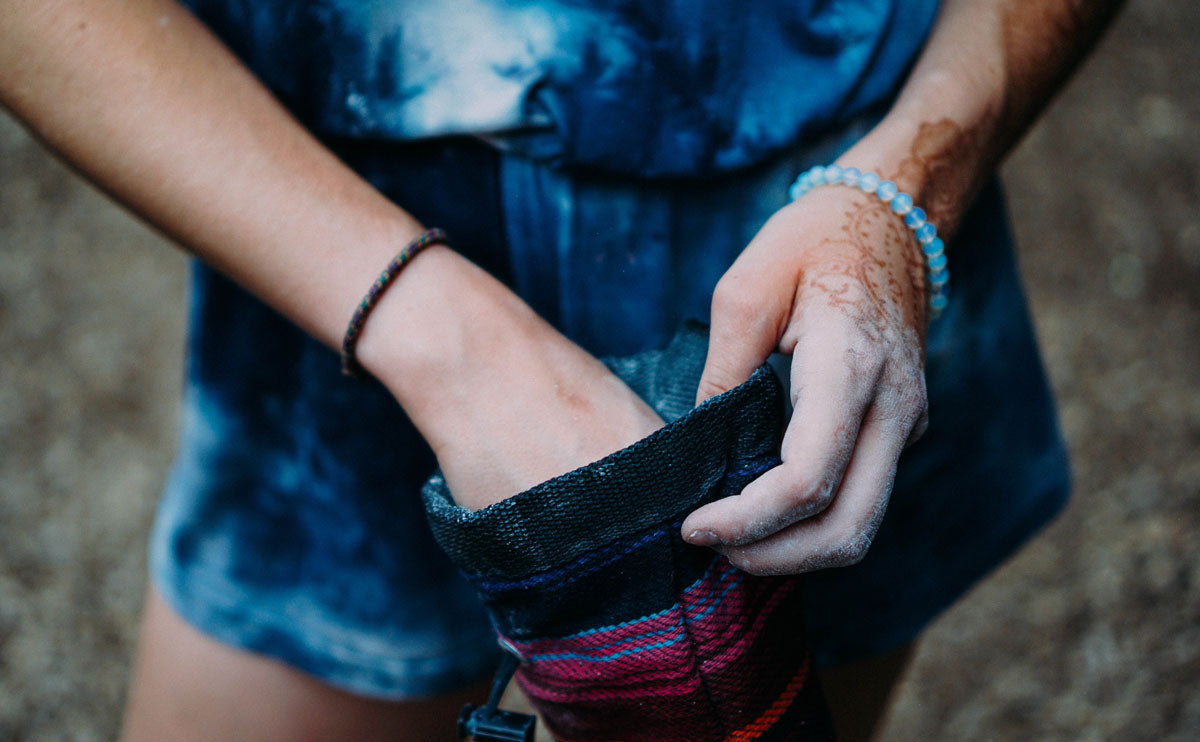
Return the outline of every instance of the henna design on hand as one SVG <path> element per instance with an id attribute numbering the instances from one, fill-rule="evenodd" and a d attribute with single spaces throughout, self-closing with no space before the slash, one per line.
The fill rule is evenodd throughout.
<path id="1" fill-rule="evenodd" d="M 883 417 L 903 418 L 911 427 L 916 425 L 926 406 L 923 374 L 926 274 L 921 248 L 901 221 L 887 206 L 872 199 L 860 198 L 847 208 L 840 236 L 826 238 L 820 244 L 824 260 L 805 269 L 804 286 L 809 297 L 805 303 L 821 301 L 850 320 L 859 337 L 846 348 L 847 377 L 861 382 L 876 373 L 873 413 Z"/>
<path id="2" fill-rule="evenodd" d="M 845 213 L 841 236 L 824 238 L 819 244 L 824 257 L 820 264 L 806 270 L 806 285 L 854 322 L 865 338 L 875 344 L 884 341 L 887 326 L 922 327 L 924 314 L 925 276 L 923 256 L 918 245 L 901 221 L 886 206 L 871 199 L 859 198 Z"/>

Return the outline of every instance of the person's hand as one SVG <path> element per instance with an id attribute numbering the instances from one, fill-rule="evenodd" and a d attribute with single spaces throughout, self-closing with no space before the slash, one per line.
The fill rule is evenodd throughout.
<path id="1" fill-rule="evenodd" d="M 423 253 L 399 277 L 368 322 L 358 352 L 365 365 L 394 393 L 436 454 L 449 489 L 458 504 L 471 509 L 483 508 L 546 480 L 598 460 L 645 437 L 663 425 L 658 415 L 600 362 L 556 331 L 498 281 L 447 249 L 432 248 Z M 438 306 L 439 324 L 420 326 L 404 319 Z M 453 274 L 454 296 L 437 291 L 438 277 Z"/>
<path id="2" fill-rule="evenodd" d="M 490 368 L 466 388 L 459 386 L 468 375 L 442 389 L 452 395 L 443 419 L 426 426 L 449 490 L 458 504 L 474 510 L 499 501 L 546 480 L 598 460 L 651 434 L 664 424 L 657 414 L 599 361 L 530 313 L 529 322 L 506 334 L 510 341 L 487 351 L 483 358 Z"/>
<path id="3" fill-rule="evenodd" d="M 697 400 L 701 401 L 738 385 L 775 350 L 792 356 L 791 391 L 794 413 L 782 442 L 782 464 L 761 476 L 741 493 L 695 510 L 683 523 L 682 534 L 691 543 L 716 547 L 737 566 L 755 574 L 790 573 L 854 564 L 863 558 L 881 521 L 889 497 L 900 451 L 923 432 L 926 418 L 926 392 L 923 367 L 924 267 L 919 247 L 901 220 L 879 201 L 848 187 L 820 187 L 774 214 L 717 285 L 713 298 L 710 346 Z"/>

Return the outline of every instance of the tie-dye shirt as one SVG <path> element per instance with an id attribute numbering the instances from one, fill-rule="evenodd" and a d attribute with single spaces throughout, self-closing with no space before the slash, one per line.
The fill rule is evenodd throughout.
<path id="1" fill-rule="evenodd" d="M 542 316 L 595 356 L 618 356 L 664 345 L 685 318 L 706 319 L 714 285 L 770 216 L 786 204 L 788 184 L 806 167 L 831 160 L 863 135 L 912 61 L 934 13 L 933 0 L 662 0 L 658 2 L 469 0 L 190 0 L 207 20 L 352 169 L 422 222 L 450 229 L 456 250 L 506 281 Z M 337 687 L 378 698 L 426 696 L 459 689 L 494 669 L 495 636 L 472 585 L 434 544 L 417 494 L 437 460 L 384 387 L 344 378 L 333 353 L 212 270 L 196 265 L 179 452 L 156 519 L 150 561 L 153 585 L 180 617 L 224 643 L 282 661 Z M 954 298 L 926 338 L 925 363 L 932 424 L 900 460 L 887 516 L 861 565 L 806 575 L 804 611 L 818 667 L 887 653 L 914 640 L 920 630 L 1060 509 L 1069 484 L 1065 452 L 1022 295 L 1000 192 L 989 185 L 959 227 L 956 239 L 972 248 L 949 252 Z M 690 180 L 614 178 L 555 167 L 555 163 L 637 175 L 737 173 Z M 487 138 L 512 154 L 464 137 L 395 143 L 451 135 Z"/>
<path id="2" fill-rule="evenodd" d="M 304 121 L 320 133 L 332 136 L 412 139 L 454 135 L 480 136 L 506 149 L 556 163 L 645 177 L 701 175 L 752 165 L 833 127 L 893 95 L 925 40 L 937 10 L 938 0 L 741 0 L 539 0 L 189 0 L 189 4 Z"/>

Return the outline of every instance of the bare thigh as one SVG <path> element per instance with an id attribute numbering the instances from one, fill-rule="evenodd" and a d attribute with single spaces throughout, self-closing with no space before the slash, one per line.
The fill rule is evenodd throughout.
<path id="1" fill-rule="evenodd" d="M 465 701 L 481 701 L 487 694 L 486 682 L 451 696 L 414 701 L 392 702 L 360 697 L 335 689 L 278 662 L 228 647 L 202 634 L 174 614 L 153 588 L 148 591 L 134 672 L 125 713 L 123 742 L 212 740 L 289 741 L 352 739 L 357 742 L 453 739 L 458 711 Z"/>

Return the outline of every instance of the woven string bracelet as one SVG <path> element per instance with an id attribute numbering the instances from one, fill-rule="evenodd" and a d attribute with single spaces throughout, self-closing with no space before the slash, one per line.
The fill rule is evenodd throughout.
<path id="1" fill-rule="evenodd" d="M 859 169 L 832 164 L 828 166 L 816 166 L 799 176 L 789 190 L 790 199 L 795 201 L 814 188 L 823 185 L 842 185 L 857 188 L 864 193 L 875 196 L 890 207 L 893 213 L 903 218 L 905 224 L 913 233 L 922 249 L 928 269 L 929 291 L 928 301 L 930 320 L 936 320 L 949 303 L 949 276 L 943 240 L 937 236 L 937 228 L 927 220 L 925 212 L 914 204 L 913 197 L 900 191 L 892 181 L 883 180 L 875 173 L 862 173 Z"/>
<path id="2" fill-rule="evenodd" d="M 447 234 L 440 229 L 434 228 L 423 232 L 410 242 L 392 259 L 376 281 L 372 285 L 356 309 L 348 325 L 341 347 L 341 367 L 344 374 L 360 378 L 367 375 L 358 362 L 355 353 L 356 346 L 367 318 L 383 294 L 404 267 L 418 252 L 433 244 L 447 244 Z"/>

